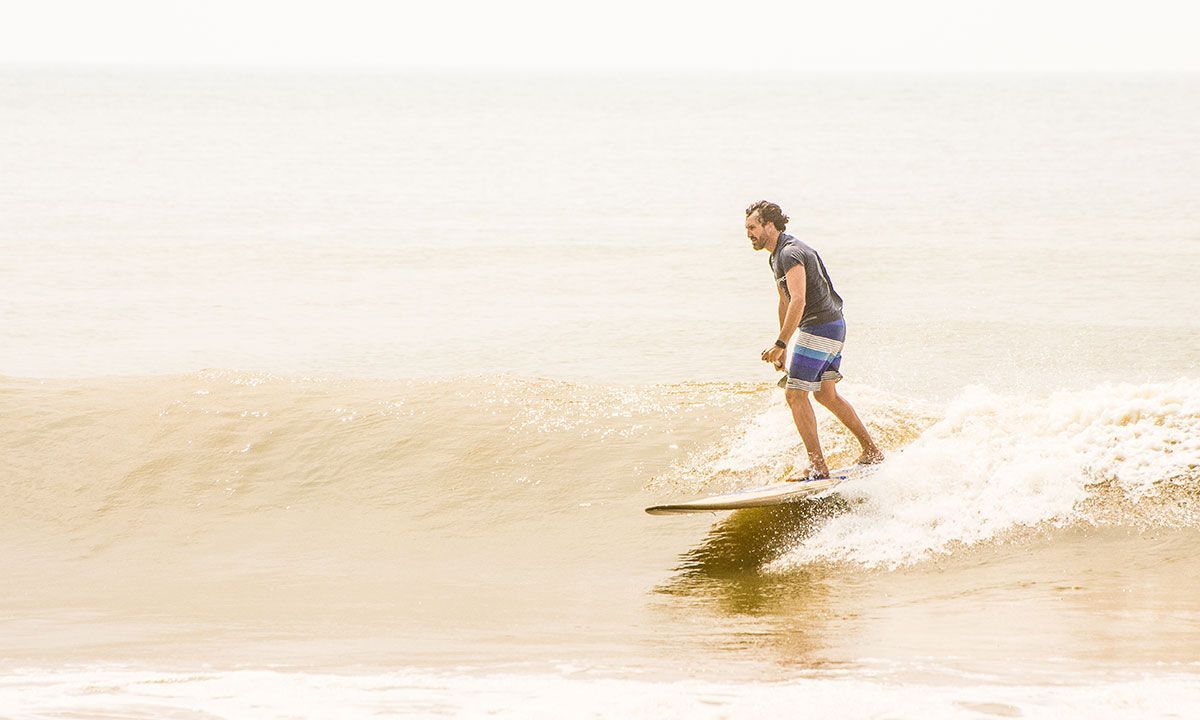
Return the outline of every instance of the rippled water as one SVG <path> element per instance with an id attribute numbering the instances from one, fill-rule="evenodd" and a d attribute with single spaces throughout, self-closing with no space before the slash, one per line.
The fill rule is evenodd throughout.
<path id="1" fill-rule="evenodd" d="M 775 101 L 748 110 L 739 78 L 567 78 L 60 73 L 6 70 L 0 80 L 0 258 L 0 472 L 0 559 L 8 580 L 0 592 L 0 714 L 15 717 L 339 717 L 377 713 L 552 716 L 565 705 L 600 714 L 750 716 L 801 704 L 836 714 L 1028 717 L 1162 715 L 1197 699 L 1200 475 L 1200 303 L 1194 132 L 1200 89 L 1193 78 L 781 78 Z M 798 463 L 799 442 L 771 370 L 756 360 L 775 333 L 775 297 L 764 254 L 754 255 L 741 231 L 741 208 L 761 196 L 782 202 L 797 233 L 819 248 L 843 297 L 850 327 L 841 388 L 891 457 L 876 473 L 821 500 L 770 510 L 656 519 L 641 512 L 650 503 L 772 482 Z M 828 415 L 818 414 L 831 464 L 856 457 L 855 441 Z"/>

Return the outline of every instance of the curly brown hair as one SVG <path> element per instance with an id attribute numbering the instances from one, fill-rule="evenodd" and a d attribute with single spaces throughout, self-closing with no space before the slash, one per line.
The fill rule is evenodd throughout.
<path id="1" fill-rule="evenodd" d="M 770 222 L 780 231 L 784 231 L 789 218 L 782 210 L 779 205 L 765 200 L 761 200 L 749 206 L 746 210 L 746 216 L 748 217 L 757 211 L 759 215 L 760 222 L 764 224 Z"/>

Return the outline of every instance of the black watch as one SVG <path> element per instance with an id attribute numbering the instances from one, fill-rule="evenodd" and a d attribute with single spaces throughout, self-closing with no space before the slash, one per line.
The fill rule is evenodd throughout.
<path id="1" fill-rule="evenodd" d="M 782 341 L 777 339 L 774 344 L 775 344 L 775 346 L 781 349 L 785 349 L 787 348 L 787 344 L 786 343 Z"/>

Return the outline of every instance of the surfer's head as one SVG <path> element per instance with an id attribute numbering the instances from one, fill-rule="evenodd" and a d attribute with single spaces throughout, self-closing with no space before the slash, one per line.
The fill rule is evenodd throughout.
<path id="1" fill-rule="evenodd" d="M 746 215 L 745 228 L 755 250 L 774 247 L 779 235 L 786 227 L 788 218 L 777 204 L 762 200 L 753 204 L 746 209 Z"/>

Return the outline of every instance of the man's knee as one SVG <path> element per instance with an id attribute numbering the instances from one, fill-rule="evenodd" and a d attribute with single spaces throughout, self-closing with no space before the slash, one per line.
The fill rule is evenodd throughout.
<path id="1" fill-rule="evenodd" d="M 785 390 L 785 397 L 787 402 L 791 407 L 799 404 L 807 403 L 808 401 L 809 392 L 804 390 L 789 388 Z"/>
<path id="2" fill-rule="evenodd" d="M 837 393 L 836 388 L 831 382 L 823 385 L 821 389 L 817 391 L 813 394 L 814 399 L 824 406 L 828 406 L 837 400 Z"/>

